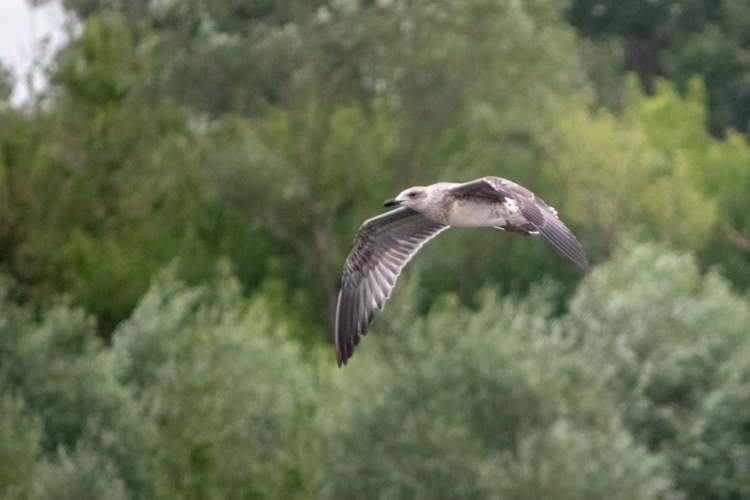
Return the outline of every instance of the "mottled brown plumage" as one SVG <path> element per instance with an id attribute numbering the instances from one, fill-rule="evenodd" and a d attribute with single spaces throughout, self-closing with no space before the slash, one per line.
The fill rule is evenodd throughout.
<path id="1" fill-rule="evenodd" d="M 341 289 L 337 305 L 335 331 L 335 345 L 338 366 L 347 363 L 360 339 L 360 335 L 365 335 L 373 318 L 374 310 L 383 308 L 403 268 L 423 244 L 450 226 L 491 226 L 524 235 L 540 233 L 565 255 L 586 272 L 591 271 L 585 254 L 575 237 L 559 219 L 556 211 L 527 189 L 513 182 L 497 177 L 485 177 L 464 184 L 440 183 L 425 187 L 414 187 L 404 191 L 395 199 L 386 201 L 386 206 L 401 205 L 401 207 L 365 221 L 359 231 L 344 266 Z"/>

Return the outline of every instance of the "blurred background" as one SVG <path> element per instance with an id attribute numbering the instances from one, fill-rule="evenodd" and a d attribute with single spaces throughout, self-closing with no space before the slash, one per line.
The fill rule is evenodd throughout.
<path id="1" fill-rule="evenodd" d="M 750 0 L 74 0 L 0 3 L 0 499 L 439 499 L 750 499 Z M 581 241 L 596 269 L 584 277 L 542 237 L 526 238 L 484 228 L 449 231 L 430 243 L 407 268 L 395 292 L 347 367 L 337 369 L 332 344 L 332 313 L 344 260 L 361 221 L 383 212 L 382 202 L 409 186 L 472 179 L 486 175 L 502 176 L 528 187 L 552 205 Z"/>

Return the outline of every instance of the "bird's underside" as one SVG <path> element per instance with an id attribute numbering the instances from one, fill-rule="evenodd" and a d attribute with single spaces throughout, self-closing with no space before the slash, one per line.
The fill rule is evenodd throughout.
<path id="1" fill-rule="evenodd" d="M 557 216 L 557 212 L 526 188 L 507 180 L 496 177 L 485 177 L 463 184 L 440 183 L 431 186 L 410 188 L 401 193 L 396 199 L 387 201 L 385 205 L 401 205 L 400 207 L 368 220 L 362 224 L 344 266 L 341 288 L 338 299 L 335 326 L 335 347 L 338 366 L 345 364 L 352 355 L 362 335 L 366 334 L 376 309 L 382 310 L 404 266 L 425 243 L 458 221 L 463 225 L 490 225 L 524 236 L 540 233 L 566 256 L 586 272 L 591 271 L 585 255 L 575 237 Z M 479 213 L 484 213 L 488 205 L 504 224 L 498 226 L 490 220 L 467 221 L 466 212 L 455 218 L 458 206 L 465 207 L 480 207 Z"/>
<path id="2" fill-rule="evenodd" d="M 508 224 L 501 226 L 494 226 L 497 228 L 523 236 L 529 236 L 533 234 L 540 234 L 533 227 L 525 226 L 517 226 Z"/>

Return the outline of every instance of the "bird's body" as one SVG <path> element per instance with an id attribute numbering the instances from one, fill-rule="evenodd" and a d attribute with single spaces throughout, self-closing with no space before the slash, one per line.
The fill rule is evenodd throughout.
<path id="1" fill-rule="evenodd" d="M 367 220 L 362 225 L 355 239 L 353 247 L 345 263 L 336 312 L 335 343 L 338 366 L 346 364 L 361 336 L 366 334 L 375 309 L 382 309 L 391 292 L 402 269 L 422 245 L 450 226 L 491 226 L 524 235 L 541 233 L 563 253 L 586 272 L 590 270 L 585 254 L 575 237 L 559 219 L 556 211 L 526 188 L 507 180 L 496 177 L 485 177 L 465 184 L 439 182 L 430 186 L 409 188 L 394 199 L 386 201 L 385 206 L 401 205 L 397 209 Z"/>
<path id="2" fill-rule="evenodd" d="M 452 209 L 447 219 L 447 226 L 468 227 L 488 226 L 501 227 L 510 224 L 521 224 L 524 222 L 517 206 L 513 202 L 509 200 L 504 203 L 493 203 L 482 200 L 475 201 L 471 200 L 457 200 L 453 205 Z"/>

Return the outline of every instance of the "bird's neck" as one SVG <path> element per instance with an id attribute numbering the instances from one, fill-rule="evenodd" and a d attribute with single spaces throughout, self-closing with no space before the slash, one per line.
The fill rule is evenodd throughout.
<path id="1" fill-rule="evenodd" d="M 439 223 L 448 225 L 453 201 L 453 197 L 450 192 L 443 189 L 435 189 L 430 195 L 429 203 L 425 204 L 423 208 L 419 210 L 422 215 L 429 219 Z M 454 183 L 440 183 L 429 187 L 450 187 Z"/>

